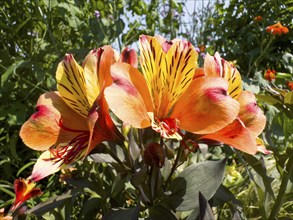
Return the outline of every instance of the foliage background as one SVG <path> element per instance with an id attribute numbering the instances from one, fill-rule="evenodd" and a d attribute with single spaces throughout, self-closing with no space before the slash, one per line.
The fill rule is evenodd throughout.
<path id="1" fill-rule="evenodd" d="M 5 0 L 0 2 L 0 71 L 1 75 L 0 112 L 0 208 L 12 204 L 14 196 L 12 183 L 16 177 L 25 177 L 29 176 L 35 160 L 39 154 L 23 145 L 18 135 L 21 125 L 32 114 L 37 98 L 46 91 L 55 90 L 55 70 L 65 53 L 73 53 L 79 62 L 93 48 L 109 43 L 120 52 L 127 45 L 137 48 L 136 42 L 140 34 L 160 34 L 169 39 L 176 37 L 184 38 L 201 48 L 203 53 L 219 51 L 225 59 L 233 61 L 243 76 L 245 88 L 256 93 L 259 101 L 268 118 L 268 124 L 263 136 L 268 148 L 275 153 L 269 156 L 250 156 L 237 152 L 237 154 L 219 150 L 219 157 L 228 156 L 227 172 L 223 183 L 230 197 L 224 199 L 216 205 L 218 218 L 221 219 L 237 215 L 252 218 L 268 218 L 275 216 L 293 218 L 292 154 L 293 150 L 292 93 L 288 92 L 287 82 L 292 81 L 293 67 L 292 60 L 293 24 L 293 4 L 291 0 L 255 1 L 209 1 L 201 6 L 190 10 L 190 1 L 175 1 L 109 0 L 105 1 L 93 0 L 86 1 L 72 0 Z M 40 182 L 40 186 L 45 192 L 41 197 L 30 201 L 28 205 L 30 207 L 55 195 L 59 195 L 68 190 L 68 186 L 62 182 L 58 173 Z M 86 203 L 93 213 L 97 214 L 92 198 L 82 193 L 64 210 L 76 219 L 89 210 L 79 210 L 78 205 Z M 290 29 L 288 34 L 274 37 L 264 31 L 266 27 L 278 21 Z M 263 79 L 264 71 L 269 68 L 277 70 L 279 74 L 274 84 Z M 77 164 L 81 171 L 75 175 L 87 176 L 88 181 L 94 181 L 93 174 L 85 172 L 93 165 L 85 161 L 83 165 Z M 53 212 L 63 218 L 67 215 L 61 206 Z M 93 168 L 104 172 L 110 168 L 98 166 Z M 206 159 L 216 159 L 214 151 Z M 257 22 L 253 19 L 257 16 L 262 16 L 262 20 Z M 108 170 L 109 176 L 114 175 Z"/>

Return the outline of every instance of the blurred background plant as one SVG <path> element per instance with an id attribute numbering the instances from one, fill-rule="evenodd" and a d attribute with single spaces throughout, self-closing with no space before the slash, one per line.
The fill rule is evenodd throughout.
<path id="1" fill-rule="evenodd" d="M 293 218 L 293 117 L 292 113 L 293 101 L 292 83 L 293 65 L 293 31 L 293 4 L 291 0 L 255 1 L 251 0 L 211 1 L 146 1 L 138 0 L 130 1 L 114 0 L 103 1 L 43 0 L 34 1 L 18 0 L 0 2 L 0 29 L 1 33 L 0 50 L 1 93 L 0 126 L 0 208 L 9 206 L 14 201 L 13 182 L 16 177 L 26 177 L 30 175 L 32 167 L 39 153 L 35 152 L 24 146 L 18 136 L 20 127 L 33 111 L 37 98 L 46 91 L 55 90 L 55 73 L 57 65 L 66 53 L 73 53 L 79 62 L 92 48 L 110 44 L 120 52 L 127 45 L 137 48 L 136 42 L 140 34 L 160 34 L 169 39 L 176 37 L 185 38 L 197 46 L 203 57 L 205 53 L 214 54 L 216 50 L 226 59 L 234 63 L 242 75 L 245 89 L 254 92 L 267 117 L 268 121 L 263 137 L 267 147 L 274 154 L 252 156 L 236 151 L 231 151 L 229 147 L 205 149 L 204 153 L 194 155 L 195 161 L 216 160 L 227 157 L 226 173 L 223 183 L 210 202 L 217 219 L 236 218 L 256 218 L 260 219 Z M 82 162 L 77 163 L 74 170 L 54 175 L 40 182 L 40 187 L 44 193 L 39 197 L 28 202 L 26 207 L 31 208 L 41 202 L 45 202 L 37 209 L 28 212 L 46 219 L 54 218 L 65 219 L 69 216 L 73 219 L 100 217 L 99 213 L 108 211 L 116 207 L 135 207 L 136 203 L 133 190 L 127 183 L 127 178 L 116 178 L 112 168 L 104 163 L 94 163 L 91 158 Z M 266 28 L 278 22 L 288 28 L 289 32 L 278 35 L 266 31 Z M 272 70 L 273 77 L 269 78 L 265 77 L 268 70 Z M 48 199 L 58 195 L 58 200 Z M 101 186 L 101 180 L 108 184 Z M 106 197 L 107 204 L 103 203 Z"/>

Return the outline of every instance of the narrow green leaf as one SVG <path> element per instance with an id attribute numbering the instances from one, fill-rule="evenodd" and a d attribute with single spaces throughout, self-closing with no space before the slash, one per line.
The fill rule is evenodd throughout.
<path id="1" fill-rule="evenodd" d="M 211 220 L 215 219 L 211 208 L 205 197 L 203 196 L 201 192 L 199 192 L 199 211 L 200 209 L 199 218 L 201 220 Z"/>
<path id="2" fill-rule="evenodd" d="M 39 204 L 33 208 L 27 211 L 26 210 L 26 214 L 28 214 L 32 213 L 38 216 L 40 216 L 49 211 L 58 207 L 62 206 L 65 202 L 66 200 L 71 198 L 72 196 L 71 191 L 68 192 L 59 196 L 53 197 L 44 202 L 43 202 Z"/>
<path id="3" fill-rule="evenodd" d="M 175 215 L 173 214 L 171 210 L 163 206 L 159 205 L 148 208 L 150 209 L 149 210 L 149 220 L 155 220 L 162 219 L 175 220 L 177 219 Z"/>
<path id="4" fill-rule="evenodd" d="M 136 207 L 128 209 L 123 209 L 113 210 L 106 214 L 103 218 L 103 220 L 120 220 L 124 219 L 133 220 L 137 220 L 139 216 L 139 205 L 136 206 Z"/>

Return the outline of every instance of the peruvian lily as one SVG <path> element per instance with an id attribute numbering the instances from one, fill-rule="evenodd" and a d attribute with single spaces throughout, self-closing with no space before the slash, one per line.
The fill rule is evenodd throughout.
<path id="1" fill-rule="evenodd" d="M 111 66 L 111 73 L 114 83 L 105 89 L 105 97 L 110 108 L 122 121 L 136 128 L 145 128 L 150 126 L 164 138 L 171 138 L 179 140 L 183 140 L 183 134 L 180 129 L 199 134 L 203 134 L 212 133 L 223 128 L 235 120 L 239 112 L 239 103 L 227 94 L 229 84 L 225 79 L 218 77 L 210 77 L 206 76 L 194 78 L 198 55 L 195 49 L 190 42 L 180 40 L 176 39 L 169 41 L 160 36 L 153 37 L 142 35 L 140 38 L 140 62 L 142 70 L 142 75 L 136 68 L 124 63 L 117 63 Z"/>
<path id="2" fill-rule="evenodd" d="M 222 59 L 218 53 L 213 56 L 207 54 L 204 63 L 204 68 L 197 69 L 198 76 L 216 76 L 221 77 L 227 80 L 229 84 L 228 91 L 231 97 L 238 101 L 240 105 L 240 110 L 237 118 L 232 123 L 221 129 L 213 133 L 206 134 L 200 137 L 203 139 L 209 139 L 219 141 L 228 144 L 235 148 L 250 154 L 254 154 L 258 151 L 265 153 L 270 153 L 265 148 L 260 139 L 257 138 L 264 128 L 266 123 L 266 118 L 261 110 L 256 103 L 256 99 L 253 93 L 246 91 L 242 91 L 242 83 L 240 74 L 236 68 L 226 60 Z"/>
<path id="3" fill-rule="evenodd" d="M 30 179 L 37 181 L 66 167 L 76 161 L 88 155 L 90 151 L 94 149 L 96 145 L 104 141 L 111 141 L 115 142 L 123 140 L 123 138 L 110 117 L 108 110 L 108 106 L 104 98 L 103 89 L 111 83 L 110 66 L 119 59 L 115 56 L 114 50 L 109 46 L 105 46 L 96 50 L 92 50 L 85 59 L 82 67 L 77 63 L 71 54 L 67 54 L 62 62 L 59 63 L 56 74 L 58 92 L 48 92 L 40 96 L 36 108 L 36 112 L 23 125 L 20 132 L 20 136 L 26 145 L 35 150 L 45 151 L 40 157 L 34 167 Z"/>
<path id="4" fill-rule="evenodd" d="M 35 184 L 36 185 L 33 181 L 29 180 L 24 180 L 26 179 L 19 178 L 14 181 L 14 187 L 15 193 L 16 195 L 15 200 L 9 211 L 12 212 L 13 212 L 19 208 L 25 201 L 29 199 L 37 196 L 41 194 L 42 193 L 40 189 L 41 188 L 35 188 Z"/>

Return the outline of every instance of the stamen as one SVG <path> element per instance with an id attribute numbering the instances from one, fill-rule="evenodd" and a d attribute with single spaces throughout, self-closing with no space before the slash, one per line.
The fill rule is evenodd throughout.
<path id="1" fill-rule="evenodd" d="M 84 152 L 88 145 L 90 135 L 90 131 L 81 130 L 77 130 L 65 127 L 62 122 L 63 121 L 59 120 L 58 126 L 63 129 L 70 132 L 78 133 L 76 137 L 71 140 L 67 145 L 63 146 L 51 146 L 50 151 L 55 158 L 54 159 L 58 161 L 63 160 L 64 164 L 69 164 L 82 157 Z"/>
<path id="2" fill-rule="evenodd" d="M 155 118 L 155 120 L 152 124 L 152 128 L 157 132 L 160 133 L 161 136 L 167 138 L 174 138 L 180 140 L 181 140 L 181 137 L 178 132 L 179 130 L 179 121 L 175 118 L 167 118 L 161 119 Z"/>

